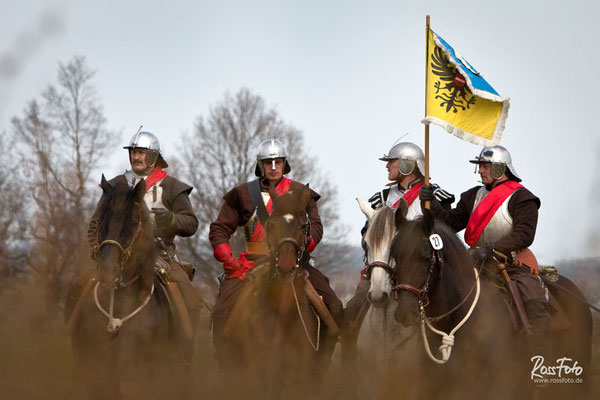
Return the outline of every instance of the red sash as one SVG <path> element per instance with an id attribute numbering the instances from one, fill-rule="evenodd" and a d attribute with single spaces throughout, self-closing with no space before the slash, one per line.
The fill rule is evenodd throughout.
<path id="1" fill-rule="evenodd" d="M 465 241 L 469 246 L 475 246 L 482 233 L 489 222 L 496 212 L 506 199 L 518 189 L 523 187 L 521 184 L 515 181 L 508 181 L 493 188 L 490 192 L 478 205 L 471 213 L 464 235 Z"/>
<path id="2" fill-rule="evenodd" d="M 264 240 L 266 236 L 265 230 L 261 222 L 259 220 L 252 235 L 252 242 L 259 242 Z M 282 179 L 276 187 L 276 191 L 278 194 L 280 196 L 288 192 L 290 187 L 291 179 L 284 177 Z M 266 208 L 269 215 L 271 214 L 273 205 L 272 204 L 272 200 L 270 197 L 266 205 Z"/>
<path id="3" fill-rule="evenodd" d="M 146 192 L 156 183 L 167 176 L 167 172 L 163 171 L 161 167 L 157 166 L 145 179 L 146 183 Z"/>
<path id="4" fill-rule="evenodd" d="M 423 182 L 419 182 L 410 188 L 402 197 L 402 199 L 405 199 L 408 205 L 409 208 L 418 196 L 421 186 L 422 188 Z M 400 199 L 394 203 L 393 208 L 397 208 L 399 203 Z"/>

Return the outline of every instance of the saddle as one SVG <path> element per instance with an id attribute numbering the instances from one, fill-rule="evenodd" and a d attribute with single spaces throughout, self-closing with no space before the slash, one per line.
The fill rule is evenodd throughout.
<path id="1" fill-rule="evenodd" d="M 551 319 L 551 330 L 556 331 L 568 329 L 572 324 L 557 298 L 555 293 L 557 289 L 553 286 L 545 285 L 546 291 L 546 296 L 549 306 L 549 311 Z M 514 302 L 514 300 L 504 284 L 505 282 L 498 273 L 495 280 L 491 280 L 489 274 L 485 277 L 498 289 L 497 291 L 506 307 L 515 332 L 520 332 L 524 327 L 522 322 L 518 315 L 517 306 Z M 512 268 L 527 268 L 532 274 L 540 276 L 552 282 L 558 282 L 559 274 L 554 266 L 538 265 L 536 261 L 534 270 L 527 265 L 513 265 Z"/>
<path id="2" fill-rule="evenodd" d="M 194 336 L 194 331 L 189 313 L 183 296 L 177 282 L 174 282 L 170 276 L 171 269 L 171 265 L 161 258 L 157 256 L 155 267 L 154 269 L 162 290 L 165 295 L 170 312 L 171 315 L 175 316 L 176 324 L 176 329 L 180 331 L 185 339 L 192 339 Z M 185 269 L 183 270 L 189 278 L 189 276 Z"/>

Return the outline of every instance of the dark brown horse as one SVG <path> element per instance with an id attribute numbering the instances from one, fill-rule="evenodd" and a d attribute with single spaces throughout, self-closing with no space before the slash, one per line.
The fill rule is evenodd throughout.
<path id="1" fill-rule="evenodd" d="M 98 246 L 94 249 L 97 260 L 96 277 L 87 285 L 77 307 L 79 316 L 70 326 L 73 352 L 86 382 L 89 397 L 98 399 L 119 398 L 125 393 L 125 397 L 141 396 L 155 391 L 173 378 L 168 374 L 172 369 L 167 368 L 177 357 L 169 342 L 172 316 L 167 305 L 168 300 L 157 279 L 154 270 L 156 252 L 149 212 L 143 200 L 145 185 L 144 179 L 132 189 L 125 183 L 111 185 L 102 177 L 101 186 L 105 200 L 101 205 L 98 235 Z"/>
<path id="2" fill-rule="evenodd" d="M 279 197 L 272 186 L 270 193 L 273 203 L 273 208 L 266 227 L 270 256 L 268 260 L 255 267 L 246 278 L 246 284 L 225 326 L 224 335 L 237 349 L 237 367 L 227 372 L 232 395 L 248 398 L 306 398 L 315 390 L 313 378 L 318 366 L 317 350 L 320 345 L 320 321 L 305 292 L 307 281 L 307 273 L 302 266 L 309 226 L 305 209 L 310 196 L 307 186 L 301 193 L 287 192 Z"/>
<path id="3" fill-rule="evenodd" d="M 423 340 L 422 356 L 428 363 L 418 360 L 406 360 L 422 366 L 421 384 L 426 398 L 529 398 L 532 385 L 532 372 L 535 368 L 524 334 L 517 334 L 509 316 L 508 309 L 501 295 L 494 271 L 482 270 L 478 278 L 470 256 L 456 234 L 439 221 L 435 221 L 427 211 L 421 220 L 407 221 L 400 213 L 396 213 L 397 234 L 392 245 L 392 256 L 395 260 L 398 304 L 396 318 L 403 326 L 422 325 Z M 571 359 L 565 364 L 572 368 L 576 360 L 584 373 L 589 367 L 591 344 L 591 315 L 589 309 L 569 295 L 557 292 L 557 296 L 570 319 L 570 325 L 562 330 L 552 332 L 553 357 L 545 362 L 545 366 L 556 366 L 556 360 L 565 357 Z M 585 396 L 587 385 L 583 384 L 551 384 L 546 396 L 559 398 Z M 563 285 L 581 295 L 574 285 L 562 276 Z M 568 378 L 585 380 L 585 376 L 569 370 Z M 428 342 L 432 357 L 425 356 Z M 442 343 L 442 332 L 447 335 Z M 563 377 L 567 371 L 562 369 Z M 428 329 L 426 322 L 433 328 Z M 441 333 L 433 333 L 434 329 Z"/>

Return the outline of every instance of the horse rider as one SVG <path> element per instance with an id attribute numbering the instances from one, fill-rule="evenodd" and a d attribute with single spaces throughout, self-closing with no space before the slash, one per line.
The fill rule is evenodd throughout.
<path id="1" fill-rule="evenodd" d="M 159 256 L 167 265 L 165 269 L 169 280 L 176 283 L 182 295 L 193 326 L 196 325 L 203 302 L 198 290 L 192 285 L 193 269 L 189 264 L 179 262 L 176 253 L 175 236 L 188 237 L 194 234 L 198 227 L 198 221 L 191 204 L 189 196 L 193 188 L 171 176 L 164 171 L 168 166 L 161 153 L 159 140 L 155 134 L 145 131 L 138 131 L 124 148 L 128 150 L 131 168 L 108 182 L 111 184 L 126 183 L 132 188 L 143 179 L 146 185 L 146 192 L 144 198 L 145 205 L 151 210 L 151 217 L 154 227 L 154 237 L 159 249 Z M 96 208 L 88 227 L 88 239 L 92 249 L 97 243 L 98 216 L 105 198 L 104 193 Z"/>
<path id="2" fill-rule="evenodd" d="M 422 216 L 421 205 L 419 201 L 414 201 L 418 196 L 419 191 L 423 183 L 425 172 L 425 157 L 421 148 L 414 143 L 406 142 L 401 142 L 392 146 L 388 154 L 378 159 L 386 162 L 386 168 L 388 172 L 388 178 L 391 182 L 386 188 L 381 191 L 374 194 L 369 200 L 373 209 L 377 209 L 380 205 L 385 204 L 396 209 L 401 198 L 407 200 L 408 210 L 406 218 L 412 220 Z M 441 204 L 449 208 L 454 200 L 454 196 L 443 190 L 437 185 L 433 185 L 436 197 Z"/>
<path id="3" fill-rule="evenodd" d="M 470 251 L 478 264 L 483 262 L 492 264 L 495 250 L 509 257 L 506 270 L 510 278 L 516 281 L 530 325 L 530 348 L 535 355 L 549 356 L 550 346 L 550 317 L 547 291 L 537 272 L 521 266 L 510 266 L 511 260 L 516 260 L 534 241 L 538 218 L 538 210 L 541 204 L 540 200 L 521 184 L 521 179 L 512 163 L 510 154 L 506 148 L 499 146 L 484 147 L 481 152 L 471 163 L 476 164 L 483 185 L 474 187 L 461 194 L 460 200 L 455 209 L 446 210 L 433 195 L 431 186 L 422 186 L 419 197 L 423 201 L 431 201 L 432 214 L 443 221 L 457 232 L 465 229 L 465 242 L 471 247 Z"/>
<path id="4" fill-rule="evenodd" d="M 217 218 L 210 226 L 209 239 L 214 251 L 214 258 L 223 263 L 224 277 L 221 281 L 219 293 L 213 311 L 213 342 L 221 371 L 228 370 L 228 362 L 235 362 L 236 354 L 222 333 L 226 321 L 242 290 L 247 273 L 257 265 L 270 260 L 263 221 L 268 215 L 261 216 L 258 206 L 264 204 L 270 214 L 271 200 L 268 192 L 270 183 L 276 184 L 276 191 L 280 196 L 287 192 L 304 190 L 304 185 L 285 177 L 291 170 L 284 144 L 276 139 L 268 139 L 258 145 L 255 170 L 256 180 L 238 185 L 225 194 L 224 201 Z M 310 281 L 334 318 L 339 326 L 343 319 L 343 305 L 329 285 L 329 280 L 324 274 L 314 267 L 310 255 L 322 238 L 323 228 L 317 205 L 320 195 L 310 189 L 310 198 L 305 210 L 310 222 L 310 231 L 306 249 L 301 264 L 308 273 Z M 229 240 L 238 227 L 243 227 L 248 251 L 240 254 L 239 259 L 233 256 Z M 335 346 L 335 339 L 328 338 L 323 343 L 319 351 L 323 366 L 328 364 Z M 322 328 L 321 337 L 327 337 Z"/>
<path id="5" fill-rule="evenodd" d="M 388 179 L 392 182 L 387 187 L 373 195 L 369 200 L 373 209 L 386 205 L 393 208 L 397 208 L 401 198 L 407 202 L 408 209 L 406 218 L 412 220 L 422 216 L 421 203 L 416 200 L 424 181 L 425 169 L 425 157 L 421 148 L 414 143 L 406 142 L 400 142 L 392 146 L 387 155 L 378 159 L 385 162 L 388 173 Z M 348 301 L 345 312 L 351 327 L 362 305 L 366 301 L 370 284 L 361 271 L 361 280 L 356 290 L 353 298 Z M 437 185 L 433 185 L 435 196 L 443 207 L 450 209 L 454 199 L 453 195 L 443 190 Z M 360 232 L 363 236 L 367 232 L 368 220 Z"/>

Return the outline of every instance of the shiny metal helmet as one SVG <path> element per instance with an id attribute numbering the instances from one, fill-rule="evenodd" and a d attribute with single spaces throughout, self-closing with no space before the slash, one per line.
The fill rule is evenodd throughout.
<path id="1" fill-rule="evenodd" d="M 274 138 L 271 138 L 260 143 L 257 150 L 257 161 L 255 169 L 255 175 L 259 177 L 265 176 L 264 172 L 263 163 L 264 160 L 274 160 L 278 158 L 283 158 L 285 162 L 283 174 L 287 174 L 292 170 L 287 160 L 287 153 L 285 147 L 282 142 Z"/>
<path id="2" fill-rule="evenodd" d="M 398 165 L 398 169 L 401 174 L 405 176 L 410 175 L 413 171 L 416 163 L 419 172 L 424 176 L 425 174 L 425 157 L 421 148 L 413 143 L 407 142 L 396 143 L 389 151 L 388 154 L 378 159 L 385 162 L 396 159 L 399 159 Z"/>
<path id="3" fill-rule="evenodd" d="M 504 173 L 508 171 L 516 181 L 520 182 L 521 180 L 512 163 L 511 155 L 505 147 L 498 145 L 494 146 L 484 147 L 480 153 L 475 159 L 469 161 L 470 163 L 477 164 L 488 162 L 492 164 L 490 172 L 493 179 L 500 179 Z"/>
<path id="4" fill-rule="evenodd" d="M 149 150 L 147 158 L 149 157 L 147 161 L 150 166 L 155 164 L 163 168 L 167 168 L 168 165 L 162 156 L 160 149 L 160 144 L 157 136 L 150 132 L 144 131 L 139 131 L 130 138 L 129 145 L 122 147 L 129 150 L 136 148 L 146 149 Z"/>

